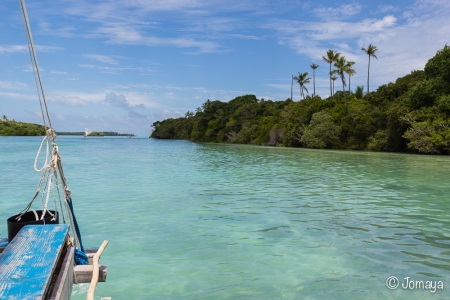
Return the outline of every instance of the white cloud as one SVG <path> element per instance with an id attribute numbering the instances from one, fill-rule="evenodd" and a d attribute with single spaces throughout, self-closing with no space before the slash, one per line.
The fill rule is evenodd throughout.
<path id="1" fill-rule="evenodd" d="M 203 53 L 208 53 L 220 51 L 220 47 L 216 42 L 195 40 L 195 38 L 187 37 L 164 38 L 153 36 L 147 36 L 139 31 L 138 29 L 128 25 L 114 24 L 116 25 L 112 25 L 99 27 L 94 33 L 94 36 L 108 38 L 108 43 L 115 44 L 119 44 L 142 45 L 151 47 L 164 46 L 172 46 L 180 48 L 198 48 L 198 52 Z"/>
<path id="2" fill-rule="evenodd" d="M 143 42 L 144 38 L 138 30 L 131 25 L 118 23 L 114 24 L 109 23 L 101 26 L 92 33 L 98 37 L 104 37 L 109 39 L 108 43 L 117 44 L 123 44 L 121 43 L 130 44 L 136 43 L 138 44 Z"/>
<path id="3" fill-rule="evenodd" d="M 160 105 L 154 99 L 155 97 L 152 92 L 133 91 L 129 91 L 125 93 L 128 103 L 133 107 L 142 109 L 145 108 L 151 108 L 160 107 Z"/>
<path id="4" fill-rule="evenodd" d="M 104 73 L 116 74 L 116 73 L 124 71 L 130 71 L 149 72 L 154 72 L 153 70 L 149 68 L 137 67 L 117 67 L 101 66 L 85 64 L 81 64 L 77 66 L 81 68 L 95 69 L 99 70 Z"/>
<path id="5" fill-rule="evenodd" d="M 213 17 L 215 18 L 209 17 L 211 18 L 203 18 L 193 21 L 193 25 L 182 30 L 184 31 L 197 32 L 207 32 L 211 33 L 212 32 L 216 33 L 221 32 L 231 31 L 235 29 L 239 26 L 239 20 L 234 18 L 227 18 Z"/>
<path id="6" fill-rule="evenodd" d="M 37 98 L 36 93 L 32 94 L 26 94 L 18 92 L 7 92 L 0 90 L 0 94 L 1 98 L 8 99 L 22 100 L 31 101 L 37 101 Z"/>
<path id="7" fill-rule="evenodd" d="M 28 87 L 25 83 L 8 81 L 0 81 L 0 89 L 17 90 L 27 90 L 28 88 Z"/>
<path id="8" fill-rule="evenodd" d="M 28 51 L 28 48 L 24 45 L 0 45 L 0 54 L 7 53 L 12 53 Z"/>
<path id="9" fill-rule="evenodd" d="M 79 97 L 73 96 L 66 97 L 60 96 L 55 96 L 48 98 L 49 102 L 64 104 L 70 105 L 73 106 L 77 106 L 86 105 L 87 102 L 83 99 Z"/>
<path id="10" fill-rule="evenodd" d="M 60 28 L 55 29 L 51 28 L 51 24 L 47 22 L 40 22 L 38 23 L 39 29 L 39 33 L 44 34 L 58 36 L 68 38 L 72 38 L 77 36 L 76 31 L 77 33 L 77 28 L 73 26 L 60 27 Z"/>
<path id="11" fill-rule="evenodd" d="M 28 52 L 28 46 L 26 45 L 0 45 L 0 54 L 7 53 L 19 53 Z M 35 45 L 35 48 L 37 52 L 52 52 L 64 50 L 64 48 L 56 46 L 51 46 Z"/>
<path id="12" fill-rule="evenodd" d="M 355 15 L 360 13 L 362 8 L 361 4 L 357 3 L 353 3 L 355 4 L 346 4 L 336 8 L 332 7 L 322 7 L 316 8 L 312 11 L 320 17 L 327 19 L 343 18 L 346 17 Z"/>
<path id="13" fill-rule="evenodd" d="M 381 5 L 378 7 L 378 11 L 381 13 L 387 13 L 387 12 L 391 13 L 399 10 L 399 8 L 390 4 L 388 5 Z"/>
<path id="14" fill-rule="evenodd" d="M 306 24 L 305 29 L 308 32 L 307 37 L 311 39 L 321 41 L 340 40 L 359 37 L 364 34 L 371 34 L 383 32 L 395 25 L 397 19 L 393 16 L 388 15 L 380 19 L 367 19 L 357 22 L 343 22 L 335 21 Z"/>
<path id="15" fill-rule="evenodd" d="M 65 121 L 66 119 L 66 117 L 64 115 L 60 114 L 56 114 L 56 118 L 61 121 Z"/>
<path id="16" fill-rule="evenodd" d="M 198 8 L 204 6 L 203 1 L 193 0 L 155 0 L 151 1 L 143 0 L 132 0 L 128 1 L 121 1 L 120 3 L 127 6 L 134 7 L 148 11 L 165 11 L 182 10 L 190 8 Z"/>
<path id="17" fill-rule="evenodd" d="M 81 106 L 86 105 L 90 103 L 102 103 L 104 98 L 104 93 L 87 93 L 68 91 L 52 91 L 50 95 L 47 98 L 49 102 L 57 103 L 62 104 L 73 106 Z"/>
<path id="18" fill-rule="evenodd" d="M 236 37 L 241 39 L 252 40 L 260 40 L 263 38 L 256 36 L 252 35 L 238 34 L 231 34 L 228 36 L 232 37 Z"/>
<path id="19" fill-rule="evenodd" d="M 177 23 L 176 28 L 171 29 L 173 33 L 180 32 L 193 32 L 196 28 L 202 30 L 206 29 L 209 34 L 215 31 L 225 31 L 232 30 L 236 25 L 236 21 L 229 18 L 210 18 L 200 22 L 191 20 L 187 16 L 192 13 L 198 17 L 198 14 L 209 14 L 211 9 L 216 10 L 220 7 L 231 9 L 228 5 L 192 0 L 159 0 L 153 1 L 135 0 L 130 1 L 118 0 L 98 3 L 83 1 L 73 2 L 71 6 L 64 8 L 66 15 L 82 18 L 95 26 L 89 26 L 87 31 L 75 35 L 87 38 L 104 38 L 108 43 L 115 44 L 141 45 L 152 47 L 158 47 L 165 46 L 181 48 L 190 48 L 197 49 L 191 53 L 208 53 L 224 51 L 219 45 L 213 41 L 210 35 L 206 35 L 202 38 L 185 35 L 168 37 L 149 34 L 149 29 L 154 27 L 165 31 L 154 19 L 159 20 L 161 12 Z M 44 33 L 68 37 L 74 36 L 74 27 L 66 27 L 56 30 L 49 29 L 51 24 L 40 22 L 41 29 Z M 242 6 L 237 2 L 233 7 Z"/>
<path id="20" fill-rule="evenodd" d="M 185 114 L 175 110 L 163 109 L 160 113 L 156 113 L 154 116 L 156 120 L 157 119 L 162 120 L 160 119 L 177 118 L 185 116 L 183 115 Z"/>
<path id="21" fill-rule="evenodd" d="M 111 64 L 117 64 L 117 60 L 109 56 L 96 54 L 84 54 L 83 56 L 91 59 L 99 61 L 104 63 Z"/>
<path id="22" fill-rule="evenodd" d="M 144 109 L 148 107 L 156 107 L 155 103 L 150 100 L 151 96 L 147 93 L 138 92 L 140 93 L 132 92 L 128 92 L 125 94 L 117 94 L 113 92 L 109 92 L 111 93 L 107 93 L 104 101 L 112 106 L 124 108 L 129 111 L 133 111 L 136 109 Z"/>
<path id="23" fill-rule="evenodd" d="M 394 16 L 386 16 L 381 19 L 367 19 L 357 22 L 344 22 L 340 21 L 318 22 L 292 22 L 284 20 L 275 21 L 267 26 L 277 31 L 280 33 L 278 40 L 280 44 L 288 45 L 295 49 L 300 54 L 305 54 L 314 59 L 320 59 L 326 49 L 330 48 L 330 44 L 334 44 L 334 47 L 340 52 L 350 52 L 354 47 L 355 40 L 365 36 L 384 35 L 388 34 L 390 28 L 395 27 L 396 19 Z M 355 56 L 351 60 L 358 60 Z M 352 43 L 348 42 L 349 39 Z M 348 41 L 343 43 L 342 41 Z"/>
<path id="24" fill-rule="evenodd" d="M 59 71 L 51 70 L 50 71 L 51 74 L 60 75 L 67 75 L 68 73 L 63 71 Z"/>
<path id="25" fill-rule="evenodd" d="M 105 98 L 105 102 L 109 103 L 110 105 L 118 107 L 129 108 L 130 106 L 127 100 L 126 99 L 125 95 L 122 94 L 108 93 Z"/>

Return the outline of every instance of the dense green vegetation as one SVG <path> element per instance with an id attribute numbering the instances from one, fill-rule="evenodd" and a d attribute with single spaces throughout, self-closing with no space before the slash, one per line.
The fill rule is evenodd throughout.
<path id="1" fill-rule="evenodd" d="M 257 145 L 289 146 L 298 147 L 384 151 L 408 151 L 445 154 L 450 153 L 450 47 L 446 46 L 428 61 L 423 71 L 415 71 L 390 83 L 380 86 L 375 92 L 371 92 L 363 96 L 362 87 L 358 87 L 355 92 L 345 90 L 344 77 L 345 66 L 343 61 L 334 65 L 338 68 L 334 73 L 338 74 L 343 82 L 343 91 L 336 91 L 332 97 L 324 99 L 316 95 L 307 97 L 299 102 L 294 102 L 290 99 L 279 101 L 258 99 L 253 95 L 240 96 L 228 102 L 206 100 L 196 113 L 187 112 L 184 118 L 170 119 L 153 123 L 153 131 L 150 137 L 164 139 L 184 139 L 201 142 L 247 143 Z M 373 45 L 368 54 L 370 58 L 374 53 Z M 332 77 L 330 73 L 330 90 Z"/>
<path id="2" fill-rule="evenodd" d="M 45 127 L 41 125 L 33 124 L 29 123 L 17 122 L 14 120 L 9 120 L 4 114 L 0 122 L 0 136 L 43 136 L 45 133 Z"/>
<path id="3" fill-rule="evenodd" d="M 92 132 L 87 136 L 92 136 L 103 137 L 106 135 L 102 132 L 98 132 L 94 131 Z"/>

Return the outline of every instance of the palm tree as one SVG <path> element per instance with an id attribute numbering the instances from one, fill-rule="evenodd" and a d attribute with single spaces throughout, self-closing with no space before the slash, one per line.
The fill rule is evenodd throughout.
<path id="1" fill-rule="evenodd" d="M 335 76 L 331 76 L 332 72 L 330 74 L 330 78 L 332 81 L 332 96 L 334 99 L 334 81 L 338 78 Z"/>
<path id="2" fill-rule="evenodd" d="M 310 79 L 312 78 L 307 78 L 308 74 L 308 72 L 302 73 L 298 72 L 299 76 L 295 76 L 294 79 L 295 80 L 299 83 L 300 89 L 300 96 L 304 98 L 305 98 L 304 93 L 304 91 L 305 89 L 308 94 L 308 91 L 306 87 L 305 88 L 305 84 L 310 83 Z"/>
<path id="3" fill-rule="evenodd" d="M 315 90 L 315 69 L 316 69 L 320 66 L 314 63 L 313 62 L 310 66 L 313 70 L 313 76 L 314 92 L 314 96 L 316 95 Z"/>
<path id="4" fill-rule="evenodd" d="M 348 68 L 348 64 L 344 56 L 341 56 L 334 64 L 334 65 L 336 69 L 331 72 L 337 74 L 340 78 L 342 82 L 343 88 L 344 97 L 347 107 L 348 105 L 346 97 L 345 88 L 346 84 L 345 79 L 345 74 L 344 74 Z"/>
<path id="5" fill-rule="evenodd" d="M 348 74 L 349 78 L 348 87 L 349 95 L 351 92 L 350 86 L 350 82 L 351 76 L 352 76 L 356 74 L 356 71 L 351 67 L 356 63 L 352 61 L 348 61 L 350 62 L 347 62 L 347 67 L 345 71 Z"/>
<path id="6" fill-rule="evenodd" d="M 357 87 L 355 91 L 355 95 L 357 99 L 362 99 L 363 97 L 364 86 L 357 86 Z"/>
<path id="7" fill-rule="evenodd" d="M 336 50 L 332 50 L 330 49 L 326 52 L 326 56 L 322 56 L 323 60 L 330 64 L 330 92 L 332 95 L 332 87 L 331 70 L 331 64 L 335 62 L 336 62 L 340 55 Z"/>
<path id="8" fill-rule="evenodd" d="M 367 87 L 367 95 L 369 92 L 369 83 L 370 65 L 370 59 L 371 57 L 375 57 L 377 60 L 377 56 L 375 54 L 378 50 L 379 49 L 375 46 L 371 44 L 370 43 L 367 49 L 364 48 L 364 47 L 360 49 L 363 51 L 369 56 L 368 69 Z"/>

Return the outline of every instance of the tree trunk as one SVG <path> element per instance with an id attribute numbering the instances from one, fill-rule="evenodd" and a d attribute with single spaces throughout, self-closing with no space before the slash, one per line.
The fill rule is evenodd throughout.
<path id="1" fill-rule="evenodd" d="M 370 54 L 369 56 L 368 71 L 367 87 L 367 92 L 368 90 L 367 94 L 369 94 L 369 77 L 370 63 Z"/>
<path id="2" fill-rule="evenodd" d="M 332 90 L 332 96 L 334 100 L 334 80 L 332 86 L 333 87 Z"/>
<path id="3" fill-rule="evenodd" d="M 330 71 L 329 75 L 330 79 L 330 93 L 333 97 L 334 95 L 334 93 L 332 89 L 332 85 L 331 72 L 331 61 L 330 63 Z M 334 82 L 333 85 L 334 87 Z"/>
<path id="4" fill-rule="evenodd" d="M 351 77 L 349 74 L 349 91 L 348 89 L 350 95 L 351 92 L 350 83 L 350 79 Z"/>
<path id="5" fill-rule="evenodd" d="M 344 80 L 342 80 L 343 87 L 344 99 L 347 107 L 348 109 L 348 105 L 346 97 L 346 93 L 345 89 Z"/>
<path id="6" fill-rule="evenodd" d="M 315 69 L 313 69 L 313 75 L 314 89 L 314 97 L 315 95 Z"/>
<path id="7" fill-rule="evenodd" d="M 293 89 L 293 76 L 292 74 L 291 88 L 291 98 L 289 98 L 293 101 L 292 97 L 293 97 L 292 93 Z"/>

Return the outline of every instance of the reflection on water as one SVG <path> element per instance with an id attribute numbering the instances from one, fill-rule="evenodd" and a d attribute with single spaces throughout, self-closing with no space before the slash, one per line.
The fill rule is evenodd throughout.
<path id="1" fill-rule="evenodd" d="M 182 141 L 164 141 L 144 139 L 82 139 L 62 137 L 59 143 L 69 184 L 72 190 L 85 244 L 96 246 L 106 239 L 111 242 L 101 260 L 109 269 L 108 282 L 98 285 L 97 296 L 110 296 L 114 299 L 234 299 L 238 298 L 275 299 L 445 299 L 448 291 L 437 291 L 434 295 L 426 290 L 388 290 L 385 283 L 388 276 L 397 276 L 401 281 L 408 276 L 415 280 L 441 280 L 450 287 L 450 212 L 448 175 L 450 171 L 450 157 L 258 147 L 235 145 L 198 144 Z M 36 178 L 29 174 L 33 164 L 22 159 L 29 156 L 32 162 L 38 140 L 11 138 L 0 145 L 0 163 L 12 176 L 1 175 L 0 198 L 15 200 L 0 202 L 2 219 L 23 206 L 34 191 Z M 74 299 L 83 299 L 81 293 L 88 288 L 77 286 L 74 293 Z M 10 180 L 19 171 L 23 181 Z M 23 182 L 31 182 L 27 191 L 23 189 Z"/>

